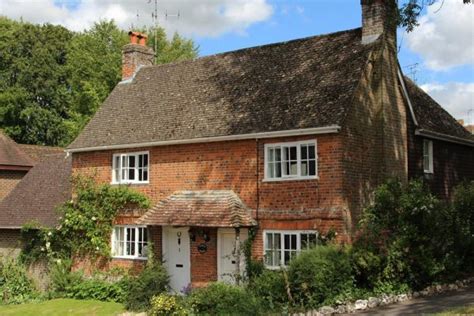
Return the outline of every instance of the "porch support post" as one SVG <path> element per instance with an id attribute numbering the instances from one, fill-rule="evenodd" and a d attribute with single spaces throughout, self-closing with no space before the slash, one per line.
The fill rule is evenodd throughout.
<path id="1" fill-rule="evenodd" d="M 240 228 L 236 226 L 235 231 L 235 257 L 236 261 L 235 274 L 236 284 L 238 285 L 240 284 L 241 274 L 240 264 L 241 260 L 241 256 L 240 237 Z"/>

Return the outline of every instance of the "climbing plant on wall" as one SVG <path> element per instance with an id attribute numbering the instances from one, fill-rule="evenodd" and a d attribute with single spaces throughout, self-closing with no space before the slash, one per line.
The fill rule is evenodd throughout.
<path id="1" fill-rule="evenodd" d="M 113 220 L 119 212 L 129 209 L 147 209 L 150 204 L 146 196 L 131 189 L 127 186 L 113 186 L 109 184 L 97 184 L 94 179 L 82 176 L 75 176 L 73 180 L 73 198 L 59 207 L 60 218 L 57 227 L 50 229 L 44 229 L 30 224 L 23 227 L 23 235 L 26 243 L 24 253 L 32 259 L 42 257 L 57 258 L 69 258 L 73 256 L 110 257 L 110 238 L 113 227 Z"/>

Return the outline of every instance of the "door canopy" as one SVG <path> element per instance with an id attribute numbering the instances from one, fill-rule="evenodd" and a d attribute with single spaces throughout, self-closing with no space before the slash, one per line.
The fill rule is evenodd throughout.
<path id="1" fill-rule="evenodd" d="M 178 191 L 161 201 L 140 218 L 137 223 L 142 225 L 173 226 L 216 227 L 250 227 L 256 225 L 256 221 L 252 218 L 250 210 L 233 191 L 227 190 L 207 190 L 205 191 Z"/>

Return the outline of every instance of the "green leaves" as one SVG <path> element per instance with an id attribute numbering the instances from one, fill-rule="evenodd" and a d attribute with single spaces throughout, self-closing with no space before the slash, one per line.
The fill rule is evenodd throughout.
<path id="1" fill-rule="evenodd" d="M 115 86 L 121 79 L 121 62 L 122 48 L 128 41 L 128 33 L 119 29 L 113 21 L 100 21 L 89 30 L 78 33 L 72 32 L 62 27 L 48 24 L 38 25 L 10 20 L 0 16 L 0 127 L 10 136 L 20 143 L 66 146 L 77 136 Z M 197 49 L 191 40 L 185 40 L 177 34 L 169 41 L 163 29 L 159 27 L 156 33 L 158 41 L 157 64 L 197 57 Z M 149 28 L 152 48 L 154 43 L 155 31 Z"/>

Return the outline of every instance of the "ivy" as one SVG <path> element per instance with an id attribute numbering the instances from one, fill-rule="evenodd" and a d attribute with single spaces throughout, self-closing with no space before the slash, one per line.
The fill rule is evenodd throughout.
<path id="1" fill-rule="evenodd" d="M 26 242 L 23 253 L 23 259 L 32 260 L 42 258 L 70 258 L 74 256 L 94 258 L 103 257 L 110 257 L 110 238 L 112 231 L 114 218 L 121 212 L 131 209 L 147 209 L 150 205 L 149 200 L 142 194 L 132 190 L 127 186 L 113 186 L 109 184 L 97 184 L 94 179 L 81 176 L 77 176 L 72 179 L 74 191 L 73 199 L 65 203 L 57 209 L 60 214 L 59 223 L 54 229 L 46 229 L 30 224 L 22 228 L 23 235 Z"/>

